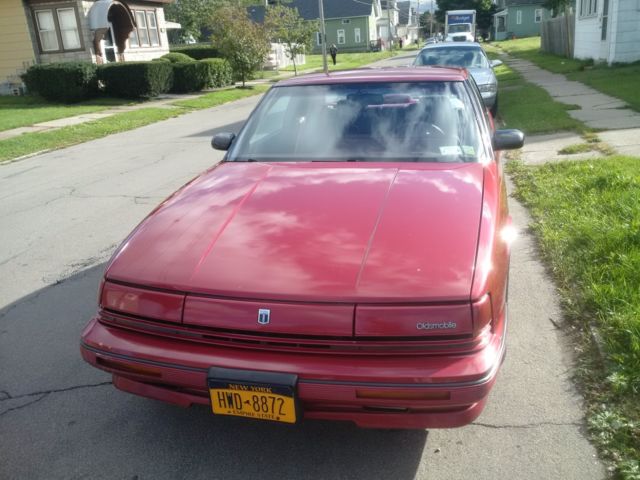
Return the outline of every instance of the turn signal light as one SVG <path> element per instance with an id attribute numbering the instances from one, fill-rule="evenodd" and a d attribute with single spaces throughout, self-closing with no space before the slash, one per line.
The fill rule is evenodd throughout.
<path id="1" fill-rule="evenodd" d="M 477 336 L 482 329 L 492 321 L 492 313 L 491 298 L 489 294 L 485 294 L 484 296 L 472 304 L 473 332 L 474 336 Z"/>
<path id="2" fill-rule="evenodd" d="M 98 365 L 121 372 L 123 372 L 159 378 L 162 376 L 161 372 L 157 370 L 151 368 L 134 365 L 126 364 L 124 363 L 97 357 L 96 362 Z"/>

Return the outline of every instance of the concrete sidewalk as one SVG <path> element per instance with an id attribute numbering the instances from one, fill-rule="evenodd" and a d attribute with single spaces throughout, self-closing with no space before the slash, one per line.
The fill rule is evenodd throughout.
<path id="1" fill-rule="evenodd" d="M 601 93 L 579 82 L 568 80 L 564 75 L 552 73 L 539 67 L 528 61 L 512 57 L 504 54 L 502 58 L 508 66 L 522 75 L 527 81 L 543 88 L 558 102 L 578 106 L 579 109 L 567 111 L 571 116 L 594 130 L 603 130 L 596 134 L 603 145 L 618 154 L 640 157 L 640 113 L 631 110 L 627 104 L 621 100 Z M 602 152 L 596 149 L 586 152 L 568 155 L 559 154 L 560 150 L 569 146 L 587 143 L 583 137 L 573 132 L 561 132 L 552 134 L 528 136 L 521 152 L 523 161 L 529 164 L 535 164 L 572 159 L 580 159 L 599 158 L 605 156 Z"/>

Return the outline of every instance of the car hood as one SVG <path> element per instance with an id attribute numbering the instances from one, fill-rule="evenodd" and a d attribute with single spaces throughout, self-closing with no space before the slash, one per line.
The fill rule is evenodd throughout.
<path id="1" fill-rule="evenodd" d="M 360 302 L 469 300 L 480 222 L 484 167 L 480 164 L 419 164 L 412 168 L 403 164 L 352 164 L 324 163 L 224 163 L 206 172 L 160 205 L 125 241 L 110 263 L 106 275 L 108 279 L 158 288 L 225 297 L 303 301 Z"/>
<path id="2" fill-rule="evenodd" d="M 491 69 L 483 68 L 470 68 L 469 70 L 474 80 L 478 86 L 488 84 L 497 83 L 495 75 Z"/>

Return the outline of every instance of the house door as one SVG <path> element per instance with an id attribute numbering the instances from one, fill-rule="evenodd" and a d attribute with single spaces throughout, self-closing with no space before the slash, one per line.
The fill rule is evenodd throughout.
<path id="1" fill-rule="evenodd" d="M 103 42 L 103 56 L 105 63 L 116 62 L 118 50 L 114 40 L 115 36 L 113 32 L 113 27 L 110 21 L 109 23 L 109 27 L 107 31 L 104 36 Z"/>

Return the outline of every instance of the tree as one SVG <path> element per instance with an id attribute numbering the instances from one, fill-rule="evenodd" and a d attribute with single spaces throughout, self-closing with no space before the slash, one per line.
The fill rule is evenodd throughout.
<path id="1" fill-rule="evenodd" d="M 216 9 L 210 17 L 209 24 L 213 32 L 211 40 L 233 67 L 234 73 L 240 77 L 243 86 L 252 73 L 261 68 L 270 49 L 268 38 L 264 27 L 253 22 L 248 17 L 246 9 L 240 6 L 223 6 Z"/>
<path id="2" fill-rule="evenodd" d="M 311 50 L 312 46 L 313 34 L 320 29 L 316 21 L 305 21 L 299 14 L 297 8 L 293 8 L 282 5 L 276 5 L 267 8 L 265 19 L 265 26 L 272 40 L 284 44 L 286 49 L 286 53 L 293 63 L 295 76 L 297 75 L 296 56 Z"/>
<path id="3" fill-rule="evenodd" d="M 212 12 L 221 7 L 227 5 L 239 5 L 246 6 L 257 2 L 254 0 L 178 0 L 165 6 L 165 15 L 167 20 L 176 22 L 181 24 L 181 29 L 177 31 L 171 30 L 172 40 L 179 40 L 184 42 L 192 38 L 198 41 L 202 40 L 203 34 L 202 32 L 207 28 Z"/>
<path id="4" fill-rule="evenodd" d="M 433 24 L 431 20 L 432 12 L 426 11 L 420 15 L 419 20 L 420 32 L 424 32 L 425 37 L 431 34 L 435 34 L 441 30 L 441 23 L 437 21 L 435 15 L 433 15 Z"/>

